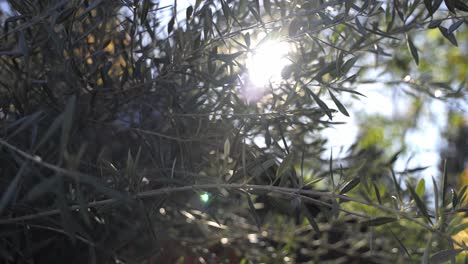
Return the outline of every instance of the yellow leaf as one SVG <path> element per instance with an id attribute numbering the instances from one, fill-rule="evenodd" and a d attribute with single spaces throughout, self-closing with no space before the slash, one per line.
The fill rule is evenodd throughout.
<path id="1" fill-rule="evenodd" d="M 115 50 L 115 46 L 113 42 L 114 41 L 110 41 L 108 45 L 104 48 L 104 51 L 110 53 L 110 54 L 114 54 Z"/>
<path id="2" fill-rule="evenodd" d="M 89 34 L 87 40 L 88 44 L 94 44 L 95 42 L 95 38 L 93 34 Z"/>

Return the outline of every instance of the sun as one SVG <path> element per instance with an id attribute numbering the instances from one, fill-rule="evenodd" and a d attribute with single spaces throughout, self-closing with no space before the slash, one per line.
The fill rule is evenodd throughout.
<path id="1" fill-rule="evenodd" d="M 265 87 L 272 83 L 277 82 L 281 80 L 281 71 L 289 62 L 286 57 L 289 51 L 289 46 L 287 42 L 272 41 L 268 41 L 256 47 L 252 53 L 248 57 L 246 63 L 249 82 L 256 87 Z"/>

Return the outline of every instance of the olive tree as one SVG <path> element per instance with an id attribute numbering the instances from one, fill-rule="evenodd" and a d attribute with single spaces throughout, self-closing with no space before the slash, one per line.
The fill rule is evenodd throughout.
<path id="1" fill-rule="evenodd" d="M 447 43 L 458 46 L 457 35 L 466 19 L 467 6 L 462 0 L 388 1 L 281 1 L 195 1 L 182 9 L 177 1 L 167 6 L 151 0 L 134 1 L 126 0 L 25 1 L 9 0 L 10 9 L 2 25 L 0 60 L 1 147 L 0 256 L 5 263 L 49 263 L 69 261 L 80 263 L 193 263 L 322 262 L 381 263 L 417 261 L 436 263 L 452 259 L 466 249 L 466 245 L 452 239 L 451 235 L 464 228 L 457 213 L 464 211 L 465 189 L 451 193 L 444 173 L 440 183 L 435 178 L 430 191 L 412 175 L 416 170 L 397 174 L 393 165 L 399 154 L 373 144 L 355 145 L 346 157 L 324 156 L 327 139 L 323 129 L 341 125 L 333 119 L 340 115 L 349 116 L 354 102 L 366 94 L 358 90 L 375 69 L 384 69 L 392 76 L 414 73 L 435 63 L 425 57 L 417 39 L 428 29 L 437 28 Z M 413 95 L 432 93 L 438 83 L 422 78 L 405 84 Z M 447 81 L 442 86 L 446 94 L 462 97 L 465 87 L 462 80 L 457 83 Z"/>

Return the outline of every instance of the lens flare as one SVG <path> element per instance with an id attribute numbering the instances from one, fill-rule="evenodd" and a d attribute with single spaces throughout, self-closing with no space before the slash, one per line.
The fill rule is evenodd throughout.
<path id="1" fill-rule="evenodd" d="M 256 47 L 253 53 L 248 58 L 246 64 L 248 71 L 248 77 L 251 84 L 257 87 L 263 87 L 268 86 L 270 82 L 273 83 L 281 80 L 281 72 L 285 65 L 288 64 L 288 60 L 286 56 L 289 50 L 289 45 L 285 42 L 269 41 Z"/>

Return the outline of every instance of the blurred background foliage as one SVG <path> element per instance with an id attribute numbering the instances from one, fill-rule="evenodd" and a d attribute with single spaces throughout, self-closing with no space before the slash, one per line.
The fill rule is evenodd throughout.
<path id="1" fill-rule="evenodd" d="M 464 219 L 468 165 L 466 99 L 468 65 L 467 20 L 468 5 L 462 0 L 369 1 L 333 0 L 195 1 L 65 0 L 10 0 L 2 4 L 0 41 L 0 257 L 4 263 L 396 263 L 465 261 L 466 224 Z M 436 123 L 433 115 L 446 115 L 440 171 L 435 175 L 423 175 L 427 167 L 408 165 L 414 148 L 407 136 L 426 121 Z M 330 147 L 329 128 L 336 128 L 340 137 L 350 133 L 341 122 L 355 117 L 359 131 L 354 141 L 338 153 Z M 354 105 L 373 100 L 371 86 L 394 106 L 387 109 L 384 101 L 375 101 L 384 114 L 360 111 Z M 434 102 L 442 103 L 444 111 L 433 110 Z"/>

